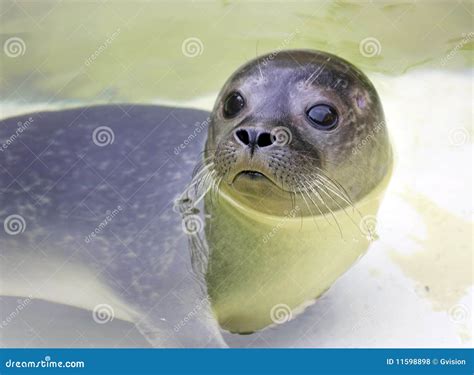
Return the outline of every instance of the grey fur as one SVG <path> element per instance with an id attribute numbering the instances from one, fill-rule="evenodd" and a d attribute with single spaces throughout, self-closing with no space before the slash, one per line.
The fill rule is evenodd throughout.
<path id="1" fill-rule="evenodd" d="M 28 114 L 0 121 L 0 224 L 12 215 L 20 215 L 26 223 L 25 231 L 14 236 L 0 227 L 1 270 L 2 294 L 9 294 L 9 282 L 25 279 L 25 287 L 33 296 L 63 303 L 41 288 L 46 279 L 54 276 L 57 267 L 51 264 L 59 260 L 75 267 L 81 264 L 95 274 L 99 280 L 112 290 L 125 307 L 132 319 L 154 346 L 225 346 L 206 300 L 192 271 L 186 236 L 182 228 L 181 217 L 173 207 L 175 200 L 190 181 L 193 169 L 201 155 L 206 134 L 208 113 L 202 111 L 152 106 L 109 105 L 60 111 Z M 104 146 L 94 143 L 93 133 L 100 126 L 109 127 L 113 131 L 114 142 Z M 50 269 L 41 277 L 33 277 L 32 264 Z M 16 130 L 28 121 L 29 125 L 20 134 Z"/>

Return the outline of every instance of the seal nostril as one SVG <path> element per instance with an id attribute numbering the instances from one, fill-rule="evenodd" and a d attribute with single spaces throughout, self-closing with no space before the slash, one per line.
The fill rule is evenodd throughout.
<path id="1" fill-rule="evenodd" d="M 270 146 L 273 142 L 273 138 L 271 134 L 267 132 L 262 132 L 264 133 L 260 133 L 257 139 L 257 145 L 260 147 L 265 147 Z"/>
<path id="2" fill-rule="evenodd" d="M 244 145 L 248 145 L 250 142 L 249 136 L 248 132 L 244 129 L 239 129 L 241 130 L 237 130 L 235 134 L 239 141 L 240 140 Z"/>
<path id="3" fill-rule="evenodd" d="M 259 132 L 258 130 L 250 128 L 251 129 L 240 129 L 236 130 L 234 134 L 236 139 L 242 143 L 243 145 L 251 147 L 253 150 L 256 146 L 261 148 L 269 146 L 275 142 L 272 136 L 269 132 Z"/>

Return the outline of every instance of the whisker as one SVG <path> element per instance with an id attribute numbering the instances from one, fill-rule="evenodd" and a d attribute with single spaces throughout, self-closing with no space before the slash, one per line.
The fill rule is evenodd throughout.
<path id="1" fill-rule="evenodd" d="M 347 213 L 346 207 L 342 206 L 341 205 L 327 190 L 327 186 L 322 183 L 322 182 L 315 180 L 314 179 L 314 183 L 317 184 L 321 191 L 327 195 L 339 208 L 340 210 L 341 208 L 351 221 L 351 222 L 357 226 L 359 225 L 348 212 Z"/>
<path id="2" fill-rule="evenodd" d="M 318 198 L 331 215 L 333 219 L 337 226 L 341 236 L 342 238 L 342 230 L 338 221 L 332 210 L 322 196 L 317 190 L 313 190 Z M 323 215 L 325 216 L 324 213 Z"/>
<path id="3" fill-rule="evenodd" d="M 353 203 L 351 199 L 344 188 L 340 183 L 333 179 L 327 176 L 322 169 L 318 168 L 319 172 L 318 175 L 321 179 L 326 180 L 329 184 L 334 185 L 335 189 L 337 189 L 342 196 L 337 195 L 349 205 L 353 206 Z"/>
<path id="4" fill-rule="evenodd" d="M 312 214 L 312 215 L 314 219 L 314 215 L 312 213 L 308 203 L 305 198 L 304 195 L 301 195 L 301 197 L 306 205 L 311 214 Z M 300 214 L 301 221 L 301 225 L 300 230 L 302 229 L 303 221 L 303 213 Z"/>
<path id="5" fill-rule="evenodd" d="M 329 219 L 328 219 L 326 215 L 321 209 L 318 204 L 314 202 L 308 192 L 308 187 L 312 190 L 311 192 L 318 197 L 320 201 L 324 204 L 324 203 L 320 194 L 310 185 L 309 184 L 307 188 L 305 184 L 304 186 L 303 186 L 305 190 L 303 192 L 307 194 L 308 196 L 318 209 L 318 210 L 320 213 L 331 226 L 331 223 Z M 305 176 L 302 177 L 306 178 Z"/>
<path id="6" fill-rule="evenodd" d="M 313 204 L 318 210 L 322 215 L 321 209 L 320 209 L 318 204 L 315 202 L 314 201 L 310 195 L 307 191 L 304 191 L 304 192 Z M 313 221 L 318 229 L 318 231 L 322 231 L 321 230 L 318 223 L 317 222 L 315 216 L 309 207 L 308 208 L 313 219 Z M 304 194 L 301 196 L 304 197 Z"/>
<path id="7" fill-rule="evenodd" d="M 340 183 L 333 179 L 327 176 L 322 168 L 316 167 L 317 172 L 308 168 L 303 169 L 304 173 L 308 172 L 308 173 L 311 178 L 315 178 L 319 179 L 323 183 L 325 187 L 332 191 L 338 198 L 358 212 L 351 199 L 345 190 Z"/>

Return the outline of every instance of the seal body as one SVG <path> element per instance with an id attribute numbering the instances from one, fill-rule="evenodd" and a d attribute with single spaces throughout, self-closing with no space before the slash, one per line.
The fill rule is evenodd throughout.
<path id="1" fill-rule="evenodd" d="M 317 51 L 283 51 L 276 55 L 260 57 L 239 69 L 222 88 L 210 118 L 206 112 L 153 106 L 104 106 L 28 114 L 0 122 L 0 216 L 4 229 L 0 234 L 1 295 L 24 296 L 81 307 L 93 311 L 105 305 L 116 317 L 132 321 L 153 346 L 225 346 L 217 323 L 231 332 L 248 333 L 286 320 L 300 308 L 323 293 L 367 248 L 373 230 L 361 230 L 361 220 L 375 214 L 391 169 L 391 151 L 381 105 L 373 86 L 359 70 L 337 57 Z M 205 199 L 204 217 L 197 199 L 191 202 L 181 193 L 194 189 Z M 203 137 L 209 123 L 206 145 Z"/>
<path id="2" fill-rule="evenodd" d="M 79 108 L 60 111 L 32 113 L 0 121 L 0 295 L 34 298 L 91 310 L 91 319 L 101 317 L 101 311 L 116 318 L 133 322 L 152 345 L 164 347 L 224 346 L 219 330 L 208 308 L 208 302 L 192 273 L 187 240 L 179 214 L 174 211 L 174 200 L 185 189 L 204 144 L 208 112 L 167 107 L 122 104 Z"/>
<path id="3" fill-rule="evenodd" d="M 206 156 L 219 183 L 220 200 L 207 201 L 206 210 L 208 214 L 206 233 L 209 246 L 209 263 L 206 280 L 213 307 L 221 326 L 232 332 L 249 333 L 286 320 L 281 316 L 282 306 L 288 319 L 320 295 L 365 252 L 374 236 L 373 226 L 381 197 L 390 177 L 392 165 L 392 154 L 381 103 L 374 88 L 366 76 L 350 63 L 328 53 L 296 50 L 260 57 L 246 64 L 230 77 L 219 94 L 211 118 L 211 126 L 206 146 Z"/>

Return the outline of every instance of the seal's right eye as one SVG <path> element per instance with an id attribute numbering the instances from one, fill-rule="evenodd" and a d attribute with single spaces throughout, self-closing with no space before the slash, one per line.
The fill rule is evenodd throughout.
<path id="1" fill-rule="evenodd" d="M 228 95 L 224 103 L 223 111 L 224 115 L 224 117 L 229 118 L 231 118 L 235 116 L 241 111 L 245 104 L 245 103 L 244 99 L 240 93 L 236 92 L 232 92 L 232 93 Z"/>

